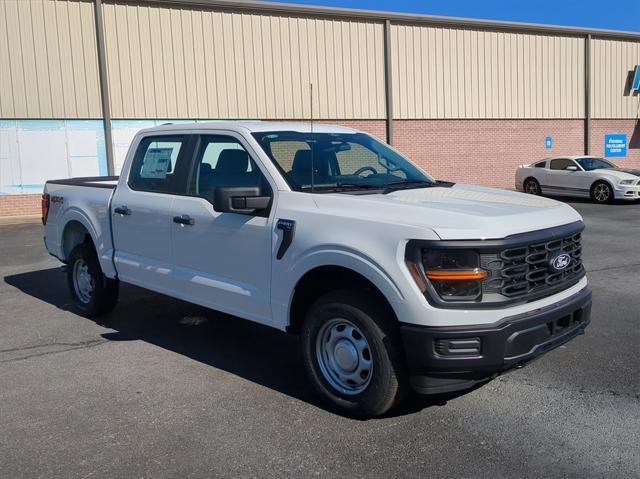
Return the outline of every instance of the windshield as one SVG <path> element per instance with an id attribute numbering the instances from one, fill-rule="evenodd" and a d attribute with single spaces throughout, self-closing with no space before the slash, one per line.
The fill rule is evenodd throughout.
<path id="1" fill-rule="evenodd" d="M 576 160 L 582 168 L 586 171 L 591 171 L 601 169 L 615 168 L 617 166 L 601 158 L 581 158 Z"/>
<path id="2" fill-rule="evenodd" d="M 310 133 L 277 131 L 254 133 L 253 135 L 267 154 L 282 173 L 292 189 L 299 191 L 312 191 L 318 193 L 334 191 L 379 189 L 389 187 L 417 187 L 434 185 L 435 181 L 398 153 L 383 143 L 364 133 Z"/>

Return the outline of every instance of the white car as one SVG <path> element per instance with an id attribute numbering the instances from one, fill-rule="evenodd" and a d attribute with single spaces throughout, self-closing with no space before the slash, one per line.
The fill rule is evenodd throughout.
<path id="1" fill-rule="evenodd" d="M 410 388 L 427 395 L 467 388 L 518 367 L 583 333 L 590 320 L 591 296 L 582 262 L 582 218 L 572 207 L 556 201 L 509 191 L 436 181 L 389 146 L 364 133 L 338 126 L 261 122 L 220 122 L 161 126 L 139 132 L 134 139 L 119 178 L 82 178 L 48 181 L 43 196 L 43 218 L 47 251 L 66 263 L 69 289 L 77 310 L 88 317 L 107 313 L 115 307 L 121 281 L 301 336 L 303 362 L 318 393 L 339 410 L 358 416 L 377 416 L 400 402 Z"/>
<path id="2" fill-rule="evenodd" d="M 564 196 L 570 196 L 590 198 L 596 203 L 608 203 L 615 199 L 624 200 L 640 200 L 640 169 L 629 169 L 619 168 L 611 162 L 602 158 L 587 156 L 572 156 L 546 159 L 529 165 L 522 165 L 517 169 L 515 185 L 517 190 L 536 195 L 544 194 Z"/>

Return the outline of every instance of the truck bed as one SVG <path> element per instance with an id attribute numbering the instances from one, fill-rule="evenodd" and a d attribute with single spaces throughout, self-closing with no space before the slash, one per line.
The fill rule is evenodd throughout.
<path id="1" fill-rule="evenodd" d="M 114 277 L 115 271 L 112 261 L 113 247 L 112 243 L 110 213 L 110 202 L 118 181 L 118 176 L 82 177 L 64 179 L 50 180 L 45 183 L 44 192 L 50 195 L 50 203 L 49 212 L 45 228 L 45 243 L 49 252 L 64 262 L 70 252 L 64 241 L 75 234 L 73 227 L 65 233 L 65 225 L 71 225 L 82 226 L 93 238 L 100 263 L 105 274 L 109 277 Z"/>

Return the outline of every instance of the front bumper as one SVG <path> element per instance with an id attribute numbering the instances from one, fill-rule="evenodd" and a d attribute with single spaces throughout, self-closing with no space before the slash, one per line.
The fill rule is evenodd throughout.
<path id="1" fill-rule="evenodd" d="M 621 200 L 640 200 L 640 185 L 617 185 L 614 189 L 614 198 Z"/>
<path id="2" fill-rule="evenodd" d="M 405 324 L 400 326 L 413 389 L 424 394 L 442 393 L 468 388 L 477 383 L 485 381 L 514 368 L 521 367 L 530 361 L 582 334 L 590 321 L 591 305 L 591 291 L 586 287 L 575 295 L 552 305 L 515 316 L 505 318 L 494 324 L 478 326 L 428 327 Z"/>

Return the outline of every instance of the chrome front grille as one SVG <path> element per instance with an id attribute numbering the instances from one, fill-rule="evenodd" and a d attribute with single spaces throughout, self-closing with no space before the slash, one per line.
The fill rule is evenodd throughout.
<path id="1" fill-rule="evenodd" d="M 481 267 L 490 273 L 483 283 L 483 293 L 498 294 L 508 298 L 517 298 L 529 296 L 543 297 L 546 292 L 550 294 L 563 286 L 575 281 L 584 275 L 584 268 L 582 262 L 581 234 L 577 233 L 569 236 L 549 241 L 508 248 L 496 253 L 486 254 L 481 254 Z M 550 267 L 550 260 L 561 253 L 567 253 L 571 258 L 570 264 L 564 270 L 557 272 Z"/>

